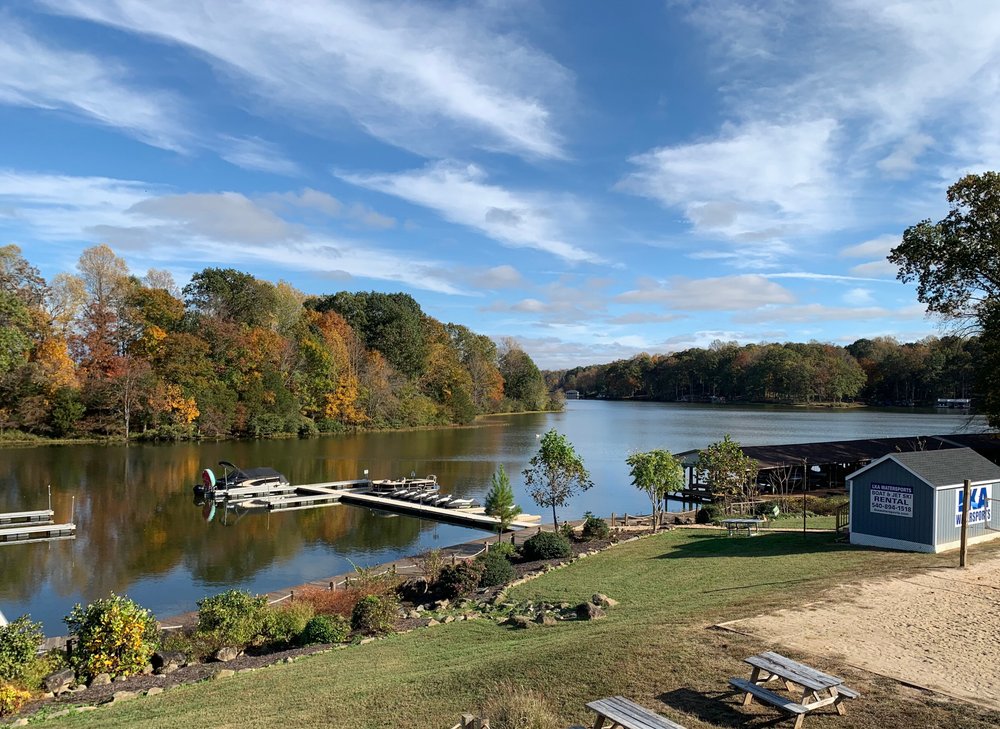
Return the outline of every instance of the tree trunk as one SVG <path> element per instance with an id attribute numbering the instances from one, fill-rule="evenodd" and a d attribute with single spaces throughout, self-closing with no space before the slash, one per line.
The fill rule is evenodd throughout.
<path id="1" fill-rule="evenodd" d="M 552 505 L 553 517 L 554 528 L 557 532 L 558 530 L 558 523 L 556 513 L 556 505 L 553 501 Z"/>

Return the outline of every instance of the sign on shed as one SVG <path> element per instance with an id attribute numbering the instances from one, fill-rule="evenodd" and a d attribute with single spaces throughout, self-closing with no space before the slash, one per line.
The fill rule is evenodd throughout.
<path id="1" fill-rule="evenodd" d="M 870 512 L 912 518 L 913 514 L 913 487 L 909 486 L 877 483 L 872 482 L 870 486 Z"/>

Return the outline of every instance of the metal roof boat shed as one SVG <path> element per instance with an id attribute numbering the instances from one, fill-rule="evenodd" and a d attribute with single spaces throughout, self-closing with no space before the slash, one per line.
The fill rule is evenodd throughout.
<path id="1" fill-rule="evenodd" d="M 1000 537 L 1000 521 L 992 513 L 993 498 L 1000 498 L 1000 467 L 969 448 L 952 448 L 943 450 L 890 453 L 847 476 L 850 499 L 850 542 L 856 544 L 911 551 L 937 552 L 959 548 L 962 512 L 964 508 L 963 481 L 969 479 L 972 487 L 969 508 L 969 544 Z"/>

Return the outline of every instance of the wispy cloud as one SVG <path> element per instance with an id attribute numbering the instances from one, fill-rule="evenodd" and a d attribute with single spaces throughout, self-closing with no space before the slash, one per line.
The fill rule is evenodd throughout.
<path id="1" fill-rule="evenodd" d="M 61 48 L 43 42 L 32 36 L 25 27 L 4 14 L 0 14 L 3 31 L 0 38 L 0 104 L 68 112 L 104 126 L 115 128 L 145 143 L 169 150 L 184 151 L 192 141 L 181 118 L 184 104 L 176 95 L 167 92 L 142 89 L 130 81 L 126 69 L 105 57 Z"/>
<path id="2" fill-rule="evenodd" d="M 10 212 L 0 219 L 0 229 L 9 239 L 28 238 L 74 248 L 81 243 L 105 242 L 121 252 L 135 270 L 174 264 L 179 260 L 198 261 L 200 265 L 244 266 L 267 271 L 269 278 L 276 278 L 281 271 L 391 281 L 409 288 L 452 294 L 469 294 L 467 287 L 439 273 L 449 268 L 441 261 L 352 239 L 322 226 L 314 227 L 281 217 L 270 208 L 236 192 L 177 194 L 142 182 L 104 178 L 36 174 L 0 170 L 0 207 Z M 305 196 L 318 204 L 322 192 Z"/>
<path id="3" fill-rule="evenodd" d="M 534 192 L 514 191 L 488 182 L 486 173 L 476 165 L 463 165 L 452 162 L 439 162 L 421 169 L 392 174 L 358 174 L 338 172 L 340 178 L 358 186 L 392 195 L 433 210 L 449 221 L 472 228 L 507 246 L 541 250 L 571 262 L 601 263 L 602 258 L 569 242 L 568 224 L 579 224 L 586 218 L 582 206 L 572 198 Z"/>
<path id="4" fill-rule="evenodd" d="M 678 310 L 689 311 L 738 311 L 757 308 L 768 305 L 793 303 L 795 299 L 790 291 L 760 275 L 749 274 L 723 277 L 693 279 L 677 276 L 662 282 L 648 278 L 638 280 L 638 288 L 620 294 L 615 299 L 622 303 L 661 303 Z"/>
<path id="5" fill-rule="evenodd" d="M 292 177 L 301 174 L 301 168 L 294 162 L 286 157 L 277 145 L 256 137 L 235 137 L 227 135 L 222 135 L 219 140 L 218 153 L 225 160 L 241 168 L 267 172 Z"/>
<path id="6" fill-rule="evenodd" d="M 222 18 L 219 5 L 198 0 L 178 0 L 165 5 L 137 0 L 62 0 L 48 3 L 52 12 L 75 16 L 192 48 L 213 63 L 263 110 L 311 122 L 346 115 L 373 136 L 426 155 L 471 146 L 511 152 L 529 157 L 554 158 L 563 156 L 563 142 L 555 127 L 554 110 L 566 97 L 573 82 L 569 72 L 550 57 L 497 28 L 489 27 L 490 14 L 456 6 L 421 7 L 401 0 L 374 2 L 304 0 L 294 3 L 260 0 L 228 3 Z"/>

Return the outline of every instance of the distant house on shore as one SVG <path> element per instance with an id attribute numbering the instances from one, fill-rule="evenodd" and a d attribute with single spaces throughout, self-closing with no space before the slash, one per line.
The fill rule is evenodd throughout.
<path id="1" fill-rule="evenodd" d="M 566 390 L 564 394 L 566 399 L 581 399 L 580 394 L 578 390 Z"/>

